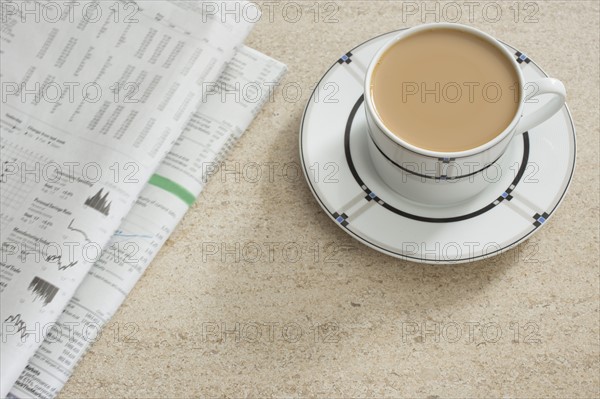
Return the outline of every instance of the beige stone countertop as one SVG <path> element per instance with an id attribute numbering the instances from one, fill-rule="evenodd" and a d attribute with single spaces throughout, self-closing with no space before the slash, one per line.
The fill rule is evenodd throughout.
<path id="1" fill-rule="evenodd" d="M 255 183 L 240 173 L 213 177 L 100 338 L 84 358 L 61 393 L 62 398 L 139 397 L 533 397 L 587 398 L 600 397 L 599 330 L 599 20 L 600 10 L 598 1 L 496 2 L 486 9 L 487 2 L 454 2 L 453 6 L 432 2 L 370 1 L 318 2 L 311 1 L 262 3 L 263 15 L 246 43 L 288 65 L 289 70 L 283 83 L 296 83 L 303 89 L 300 101 L 286 100 L 278 89 L 224 163 L 232 171 L 249 163 L 278 163 L 274 179 L 262 178 Z M 282 174 L 282 165 L 289 163 L 299 167 L 298 134 L 302 113 L 312 87 L 340 55 L 375 35 L 424 22 L 453 19 L 457 8 L 463 13 L 459 22 L 473 25 L 524 51 L 551 76 L 563 80 L 568 92 L 568 102 L 577 130 L 578 161 L 572 184 L 562 205 L 540 232 L 525 243 L 498 257 L 458 266 L 435 266 L 411 263 L 383 255 L 357 242 L 332 222 L 314 199 L 302 175 Z M 293 242 L 303 249 L 298 261 L 292 262 L 283 248 Z M 243 250 L 256 244 L 264 250 L 257 262 Z M 207 244 L 217 248 L 217 255 L 206 255 Z M 463 334 L 458 340 L 452 334 L 458 326 Z M 300 5 L 304 12 L 297 22 L 295 13 Z M 420 333 L 409 333 L 407 325 L 420 329 Z M 426 6 L 433 14 L 421 15 Z M 494 16 L 499 6 L 503 15 Z"/>

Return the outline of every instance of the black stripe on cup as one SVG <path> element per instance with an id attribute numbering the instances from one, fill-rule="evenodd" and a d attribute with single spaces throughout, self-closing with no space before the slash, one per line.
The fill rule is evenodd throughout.
<path id="1" fill-rule="evenodd" d="M 440 176 L 434 176 L 422 174 L 412 170 L 406 168 L 400 165 L 387 156 L 379 147 L 372 138 L 369 133 L 369 139 L 377 149 L 387 160 L 400 169 L 405 172 L 413 175 L 418 177 L 436 180 L 455 180 L 464 178 L 472 176 L 485 170 L 498 161 L 499 157 L 497 159 L 478 170 L 467 174 L 458 176 L 450 177 L 444 175 Z M 442 161 L 445 164 L 449 164 L 449 162 Z"/>

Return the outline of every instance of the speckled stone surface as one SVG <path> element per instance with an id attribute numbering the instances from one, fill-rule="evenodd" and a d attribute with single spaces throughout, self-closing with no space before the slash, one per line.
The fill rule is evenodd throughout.
<path id="1" fill-rule="evenodd" d="M 599 397 L 599 266 L 598 227 L 599 189 L 598 164 L 599 108 L 599 3 L 595 1 L 499 3 L 503 13 L 496 23 L 495 6 L 485 9 L 482 1 L 470 15 L 467 3 L 431 3 L 390 1 L 319 3 L 317 18 L 313 1 L 302 2 L 303 16 L 295 23 L 297 7 L 273 1 L 272 12 L 263 4 L 263 17 L 246 43 L 290 66 L 284 83 L 296 82 L 303 90 L 299 101 L 290 87 L 287 100 L 280 89 L 227 159 L 226 168 L 242 172 L 214 177 L 105 331 L 85 357 L 60 395 L 64 398 L 105 397 L 383 397 Z M 460 22 L 471 24 L 526 52 L 550 75 L 564 81 L 568 91 L 568 103 L 577 128 L 578 162 L 572 185 L 562 206 L 544 228 L 530 240 L 502 256 L 470 264 L 445 267 L 415 264 L 382 255 L 353 240 L 324 215 L 299 172 L 298 131 L 303 108 L 313 86 L 340 54 L 375 35 L 424 21 L 420 13 L 426 6 L 444 20 L 456 17 L 456 4 L 462 11 Z M 242 168 L 252 162 L 274 166 L 271 179 L 267 168 L 258 182 Z M 537 22 L 525 23 L 524 18 L 535 10 Z M 432 22 L 435 14 L 427 14 L 425 22 Z M 515 22 L 514 3 L 520 11 Z"/>

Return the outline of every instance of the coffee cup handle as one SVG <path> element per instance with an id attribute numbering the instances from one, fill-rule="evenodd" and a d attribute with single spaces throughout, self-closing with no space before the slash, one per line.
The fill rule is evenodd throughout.
<path id="1" fill-rule="evenodd" d="M 527 91 L 528 87 L 533 87 L 535 91 L 529 94 L 525 94 L 525 108 L 528 102 L 536 102 L 540 101 L 536 97 L 546 94 L 551 94 L 552 98 L 538 109 L 531 113 L 523 116 L 518 123 L 516 129 L 516 134 L 520 134 L 524 133 L 548 119 L 561 109 L 565 102 L 566 98 L 566 90 L 562 82 L 553 78 L 544 78 L 533 82 L 527 83 L 523 89 Z"/>

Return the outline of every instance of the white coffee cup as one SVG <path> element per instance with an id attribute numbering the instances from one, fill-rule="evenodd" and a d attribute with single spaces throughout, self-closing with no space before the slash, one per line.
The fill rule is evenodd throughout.
<path id="1" fill-rule="evenodd" d="M 491 165 L 499 163 L 511 140 L 548 119 L 564 106 L 567 91 L 561 81 L 551 78 L 545 78 L 526 84 L 536 89 L 534 93 L 527 96 L 526 103 L 523 74 L 514 54 L 510 53 L 501 43 L 489 35 L 469 26 L 451 23 L 431 23 L 417 26 L 403 31 L 388 42 L 376 53 L 367 70 L 364 89 L 366 117 L 370 137 L 369 149 L 374 166 L 381 178 L 393 189 L 405 197 L 423 204 L 442 205 L 464 201 L 478 193 L 490 183 L 482 173 Z M 486 41 L 500 50 L 508 59 L 518 77 L 518 83 L 521 88 L 518 108 L 512 120 L 507 128 L 491 140 L 475 148 L 456 152 L 441 152 L 420 148 L 400 138 L 387 128 L 376 111 L 370 88 L 374 69 L 384 53 L 397 42 L 424 30 L 433 29 L 452 29 L 470 33 Z M 527 104 L 543 94 L 552 94 L 551 99 L 532 112 L 522 115 Z"/>

